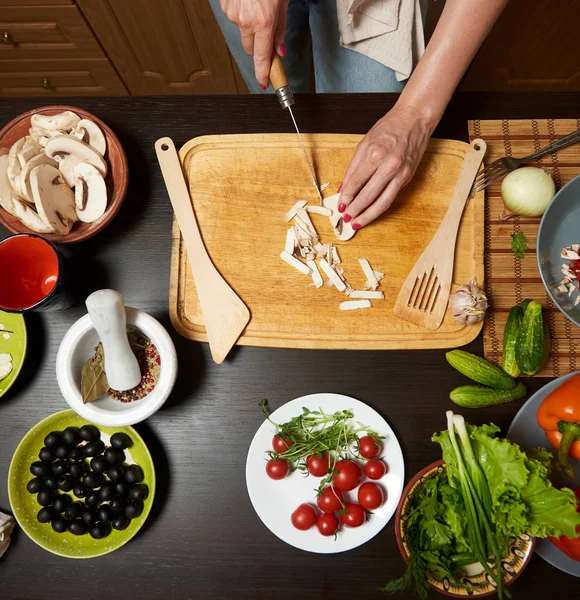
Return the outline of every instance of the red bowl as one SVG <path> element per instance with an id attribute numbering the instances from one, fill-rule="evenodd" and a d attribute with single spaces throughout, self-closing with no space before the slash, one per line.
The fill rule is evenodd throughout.
<path id="1" fill-rule="evenodd" d="M 10 121 L 0 132 L 0 153 L 3 148 L 8 149 L 19 139 L 27 135 L 31 126 L 31 117 L 35 114 L 53 115 L 69 110 L 74 112 L 82 118 L 87 118 L 93 121 L 100 127 L 104 134 L 107 142 L 107 152 L 105 158 L 108 165 L 108 172 L 105 179 L 109 193 L 109 203 L 106 212 L 97 222 L 89 223 L 76 222 L 68 235 L 52 234 L 37 234 L 56 244 L 68 244 L 80 242 L 93 236 L 106 227 L 116 215 L 124 201 L 128 184 L 128 169 L 127 158 L 118 138 L 108 126 L 95 116 L 88 112 L 76 107 L 62 105 L 39 107 L 27 112 Z M 33 233 L 16 218 L 0 207 L 0 223 L 13 233 Z"/>
<path id="2" fill-rule="evenodd" d="M 409 498 L 416 489 L 427 479 L 441 472 L 445 467 L 445 462 L 441 459 L 429 465 L 417 473 L 406 486 L 403 492 L 396 511 L 395 520 L 395 530 L 398 547 L 405 562 L 409 561 L 409 553 L 405 538 L 405 514 L 409 502 Z M 467 577 L 473 588 L 472 592 L 465 586 L 457 586 L 451 582 L 429 578 L 428 583 L 431 589 L 446 596 L 456 598 L 476 597 L 481 598 L 497 594 L 496 589 L 489 580 L 486 573 Z M 515 540 L 511 547 L 509 556 L 502 560 L 505 571 L 504 578 L 504 584 L 509 585 L 515 581 L 526 568 L 533 554 L 536 540 L 529 536 L 521 536 Z"/>

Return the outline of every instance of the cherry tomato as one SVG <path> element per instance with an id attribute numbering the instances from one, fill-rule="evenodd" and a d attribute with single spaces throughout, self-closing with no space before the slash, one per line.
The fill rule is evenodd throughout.
<path id="1" fill-rule="evenodd" d="M 284 478 L 288 475 L 289 471 L 289 465 L 285 460 L 281 459 L 270 459 L 266 464 L 266 472 L 269 477 L 274 480 L 280 480 Z"/>
<path id="2" fill-rule="evenodd" d="M 360 466 L 355 462 L 351 460 L 343 460 L 336 463 L 335 468 L 336 473 L 332 476 L 332 482 L 335 487 L 342 491 L 351 491 L 359 485 L 362 477 L 362 472 Z"/>
<path id="3" fill-rule="evenodd" d="M 363 524 L 365 520 L 365 513 L 364 509 L 360 504 L 352 503 L 348 503 L 345 508 L 345 512 L 340 515 L 341 522 L 351 528 L 357 527 Z"/>
<path id="4" fill-rule="evenodd" d="M 379 454 L 381 450 L 381 446 L 380 442 L 376 442 L 371 436 L 365 436 L 359 439 L 359 451 L 361 456 L 365 458 L 370 459 L 375 458 Z"/>
<path id="5" fill-rule="evenodd" d="M 274 451 L 280 454 L 284 452 L 291 447 L 294 443 L 293 441 L 285 439 L 279 436 L 274 436 L 272 440 L 272 447 Z"/>
<path id="6" fill-rule="evenodd" d="M 373 510 L 379 507 L 384 502 L 384 495 L 382 490 L 376 483 L 366 482 L 359 487 L 358 494 L 358 500 L 361 506 L 368 510 Z"/>
<path id="7" fill-rule="evenodd" d="M 330 536 L 335 534 L 338 529 L 339 525 L 339 521 L 337 517 L 333 514 L 327 513 L 322 513 L 318 518 L 316 522 L 317 527 L 319 532 L 324 536 Z"/>
<path id="8" fill-rule="evenodd" d="M 333 486 L 326 486 L 318 497 L 317 502 L 318 507 L 325 513 L 332 513 L 339 512 L 342 508 L 344 502 L 342 494 L 340 490 Z"/>
<path id="9" fill-rule="evenodd" d="M 309 504 L 303 503 L 291 514 L 291 521 L 294 527 L 300 530 L 305 531 L 309 529 L 315 525 L 317 521 L 317 517 L 314 508 Z"/>
<path id="10" fill-rule="evenodd" d="M 312 455 L 307 458 L 306 463 L 308 470 L 310 474 L 316 477 L 321 477 L 325 476 L 328 472 L 329 468 L 329 462 L 328 455 L 324 452 Z"/>
<path id="11" fill-rule="evenodd" d="M 382 478 L 386 473 L 387 469 L 385 463 L 379 460 L 371 460 L 366 462 L 364 466 L 364 472 L 366 476 L 370 479 L 374 480 L 378 480 Z"/>

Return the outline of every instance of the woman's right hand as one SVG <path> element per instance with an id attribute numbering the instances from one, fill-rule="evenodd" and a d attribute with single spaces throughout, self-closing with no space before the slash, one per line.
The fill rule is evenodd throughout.
<path id="1" fill-rule="evenodd" d="M 221 8 L 231 22 L 235 23 L 240 28 L 242 45 L 248 54 L 253 55 L 256 78 L 263 90 L 269 86 L 269 76 L 274 50 L 281 56 L 285 56 L 284 37 L 286 22 L 286 17 L 289 0 L 220 0 Z"/>

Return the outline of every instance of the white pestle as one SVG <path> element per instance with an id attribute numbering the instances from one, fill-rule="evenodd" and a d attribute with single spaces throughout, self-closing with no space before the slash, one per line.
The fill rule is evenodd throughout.
<path id="1" fill-rule="evenodd" d="M 118 391 L 126 391 L 135 387 L 141 382 L 141 374 L 138 362 L 129 344 L 126 327 L 126 313 L 121 292 L 108 289 L 101 289 L 88 296 L 86 300 L 86 305 L 93 325 L 98 334 L 104 350 L 104 366 L 108 382 L 111 388 Z"/>

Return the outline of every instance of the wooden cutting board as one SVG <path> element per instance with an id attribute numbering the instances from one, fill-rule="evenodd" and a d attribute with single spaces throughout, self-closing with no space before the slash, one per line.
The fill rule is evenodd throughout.
<path id="1" fill-rule="evenodd" d="M 372 308 L 358 311 L 339 311 L 339 303 L 349 298 L 332 287 L 311 287 L 311 279 L 281 261 L 279 254 L 284 248 L 288 225 L 282 217 L 298 199 L 305 199 L 315 206 L 319 204 L 297 136 L 292 134 L 254 134 L 198 137 L 185 144 L 180 153 L 194 208 L 206 247 L 217 268 L 250 309 L 252 319 L 237 343 L 245 345 L 296 348 L 368 349 L 413 349 L 458 347 L 474 340 L 482 325 L 466 326 L 455 323 L 449 314 L 438 331 L 433 332 L 396 318 L 393 314 L 393 306 L 404 279 L 439 226 L 451 197 L 468 145 L 459 141 L 432 140 L 412 183 L 403 191 L 390 211 L 347 242 L 338 242 L 326 216 L 310 215 L 323 243 L 334 242 L 338 248 L 347 281 L 356 289 L 362 289 L 365 279 L 357 258 L 367 258 L 375 270 L 386 273 L 380 287 L 385 293 L 385 300 L 372 302 Z M 178 226 L 174 222 L 170 295 L 170 314 L 173 325 L 186 338 L 207 342 L 200 306 Z M 323 193 L 325 197 L 335 194 L 361 135 L 314 134 L 303 137 L 321 183 L 332 182 Z M 483 193 L 467 204 L 459 232 L 454 279 L 456 285 L 473 279 L 483 280 Z"/>
<path id="2" fill-rule="evenodd" d="M 551 356 L 546 368 L 537 375 L 541 377 L 556 377 L 578 370 L 580 363 L 580 329 L 562 315 L 552 302 L 542 283 L 536 257 L 536 241 L 541 218 L 525 218 L 517 217 L 509 221 L 503 221 L 498 217 L 504 209 L 501 193 L 501 180 L 491 184 L 487 191 L 487 199 L 485 211 L 485 269 L 486 291 L 491 303 L 484 326 L 484 352 L 486 359 L 500 365 L 502 356 L 503 332 L 510 307 L 526 298 L 542 302 L 552 337 Z M 580 119 L 543 119 L 475 121 L 469 121 L 469 133 L 472 140 L 480 137 L 486 141 L 488 148 L 486 160 L 488 164 L 503 156 L 523 157 L 580 128 Z M 558 190 L 580 173 L 580 145 L 575 145 L 540 159 L 532 165 L 546 168 L 552 175 Z M 518 259 L 511 249 L 511 233 L 522 231 L 528 239 L 528 250 L 523 260 Z"/>

